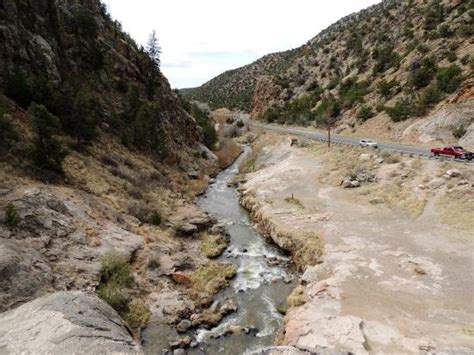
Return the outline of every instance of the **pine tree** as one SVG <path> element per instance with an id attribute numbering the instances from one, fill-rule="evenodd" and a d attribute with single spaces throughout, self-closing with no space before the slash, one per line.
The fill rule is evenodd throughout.
<path id="1" fill-rule="evenodd" d="M 149 37 L 147 45 L 147 52 L 152 60 L 156 68 L 159 69 L 161 61 L 160 60 L 160 56 L 162 52 L 159 42 L 156 35 L 156 31 L 154 30 L 153 30 Z"/>
<path id="2" fill-rule="evenodd" d="M 33 129 L 36 135 L 33 141 L 33 145 L 31 148 L 31 158 L 35 166 L 41 169 L 51 170 L 62 174 L 62 162 L 66 154 L 61 143 L 55 137 L 59 130 L 59 119 L 50 113 L 45 106 L 39 104 L 33 103 L 29 109 Z"/>

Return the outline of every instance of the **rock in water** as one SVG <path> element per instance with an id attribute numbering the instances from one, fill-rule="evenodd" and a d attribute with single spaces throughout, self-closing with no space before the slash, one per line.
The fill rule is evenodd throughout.
<path id="1" fill-rule="evenodd" d="M 0 354 L 15 354 L 24 353 L 37 354 L 41 353 L 58 354 L 76 353 L 81 354 L 141 353 L 141 348 L 134 340 L 116 311 L 95 295 L 88 294 L 78 291 L 65 291 L 55 293 L 39 298 L 0 315 Z"/>

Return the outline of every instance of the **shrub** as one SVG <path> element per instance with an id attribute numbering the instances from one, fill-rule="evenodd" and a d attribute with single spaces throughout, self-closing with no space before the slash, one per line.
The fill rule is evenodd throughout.
<path id="1" fill-rule="evenodd" d="M 379 82 L 377 86 L 378 92 L 381 96 L 386 97 L 386 98 L 391 96 L 393 88 L 398 85 L 398 82 L 394 79 L 389 82 L 385 81 L 387 80 L 381 80 L 383 81 Z"/>
<path id="2" fill-rule="evenodd" d="M 362 121 L 365 121 L 371 118 L 375 115 L 371 107 L 365 106 L 363 106 L 359 111 L 357 114 L 357 118 Z"/>
<path id="3" fill-rule="evenodd" d="M 440 89 L 441 90 L 446 93 L 452 93 L 456 91 L 463 81 L 461 68 L 458 65 L 454 64 L 445 68 L 441 68 L 438 72 L 436 78 L 437 84 Z"/>
<path id="4" fill-rule="evenodd" d="M 460 126 L 458 127 L 453 129 L 452 132 L 453 136 L 457 139 L 460 139 L 466 135 L 467 131 L 465 127 L 464 126 Z"/>
<path id="5" fill-rule="evenodd" d="M 66 152 L 61 144 L 55 137 L 59 129 L 59 121 L 57 117 L 53 115 L 42 105 L 34 103 L 29 107 L 29 112 L 35 134 L 33 141 L 33 145 L 30 150 L 30 155 L 34 165 L 39 168 L 62 173 L 62 162 L 66 154 Z"/>
<path id="6" fill-rule="evenodd" d="M 202 110 L 194 103 L 191 107 L 191 115 L 195 118 L 198 125 L 202 128 L 203 134 L 203 142 L 205 146 L 212 150 L 215 146 L 218 140 L 217 133 L 211 118 L 210 117 L 208 112 Z"/>
<path id="7" fill-rule="evenodd" d="M 21 220 L 16 208 L 12 203 L 10 203 L 6 206 L 5 211 L 5 216 L 4 223 L 7 227 L 12 228 L 16 227 Z"/>
<path id="8" fill-rule="evenodd" d="M 425 87 L 429 84 L 435 75 L 437 70 L 436 62 L 433 58 L 429 57 L 424 59 L 420 62 L 417 60 L 413 62 L 411 66 L 410 81 L 411 85 L 418 89 Z"/>
<path id="9" fill-rule="evenodd" d="M 378 47 L 373 50 L 372 56 L 376 61 L 373 70 L 374 75 L 381 73 L 383 73 L 389 69 L 393 67 L 398 68 L 400 64 L 401 58 L 399 54 L 395 52 L 393 46 L 389 45 L 385 45 L 387 46 Z"/>
<path id="10" fill-rule="evenodd" d="M 151 316 L 151 313 L 149 309 L 143 301 L 136 299 L 128 304 L 127 311 L 123 316 L 124 319 L 128 325 L 132 330 L 138 330 L 143 326 L 147 324 Z"/>
<path id="11" fill-rule="evenodd" d="M 236 124 L 237 127 L 239 128 L 243 128 L 245 125 L 243 121 L 242 120 L 238 120 Z"/>
<path id="12" fill-rule="evenodd" d="M 158 211 L 154 211 L 151 216 L 150 220 L 151 224 L 158 226 L 159 225 L 162 223 L 162 219 L 161 215 Z"/>
<path id="13" fill-rule="evenodd" d="M 344 108 L 351 108 L 358 103 L 363 102 L 364 96 L 369 92 L 368 88 L 369 86 L 368 82 L 364 81 L 359 81 L 355 78 L 349 78 L 341 84 L 339 92 L 341 101 Z"/>
<path id="14" fill-rule="evenodd" d="M 412 107 L 412 114 L 416 116 L 421 116 L 425 114 L 427 110 L 434 107 L 442 98 L 443 94 L 440 90 L 437 85 L 431 85 L 425 89 L 421 94 L 417 101 Z"/>
<path id="15" fill-rule="evenodd" d="M 94 13 L 85 7 L 81 6 L 76 11 L 74 14 L 74 20 L 76 27 L 77 25 L 78 32 L 85 36 L 92 38 L 96 38 L 98 34 L 98 25 L 94 17 Z"/>
<path id="16" fill-rule="evenodd" d="M 451 29 L 449 25 L 445 24 L 442 24 L 438 30 L 438 32 L 441 38 L 442 37 L 447 38 L 452 37 L 454 33 Z"/>
<path id="17" fill-rule="evenodd" d="M 425 8 L 424 25 L 424 29 L 428 31 L 434 30 L 439 24 L 443 22 L 444 18 L 444 7 L 440 0 L 432 0 L 430 4 Z"/>
<path id="18" fill-rule="evenodd" d="M 405 98 L 404 99 L 400 99 L 395 103 L 394 107 L 386 107 L 385 110 L 392 120 L 396 122 L 403 121 L 407 119 L 411 116 L 411 105 L 412 105 L 411 101 Z"/>
<path id="19" fill-rule="evenodd" d="M 452 63 L 453 62 L 457 60 L 457 56 L 456 51 L 449 51 L 446 56 L 446 59 L 450 62 Z"/>

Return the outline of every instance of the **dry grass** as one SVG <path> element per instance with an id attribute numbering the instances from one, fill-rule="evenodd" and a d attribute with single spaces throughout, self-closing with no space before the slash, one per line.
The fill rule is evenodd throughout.
<path id="1" fill-rule="evenodd" d="M 308 302 L 308 297 L 305 292 L 305 287 L 301 285 L 298 285 L 287 298 L 287 302 L 288 308 L 289 309 L 301 306 L 307 302 Z"/>
<path id="2" fill-rule="evenodd" d="M 474 202 L 474 193 L 471 188 L 467 190 L 449 190 L 441 197 L 438 200 L 435 207 L 440 217 L 441 222 L 466 231 L 474 231 L 474 214 L 473 210 Z"/>
<path id="3" fill-rule="evenodd" d="M 237 143 L 231 139 L 224 139 L 220 141 L 218 150 L 215 153 L 218 158 L 218 163 L 220 168 L 224 169 L 230 166 L 236 160 L 243 150 L 242 146 Z"/>
<path id="4" fill-rule="evenodd" d="M 192 286 L 194 290 L 198 292 L 202 292 L 206 293 L 210 295 L 215 295 L 218 291 L 227 286 L 229 280 L 236 276 L 236 270 L 235 266 L 231 264 L 217 263 L 211 263 L 207 265 L 199 267 L 191 276 Z"/>
<path id="5" fill-rule="evenodd" d="M 303 203 L 298 199 L 294 197 L 288 197 L 283 200 L 288 203 L 296 206 L 303 209 L 305 208 Z"/>
<path id="6" fill-rule="evenodd" d="M 219 235 L 211 235 L 207 233 L 203 233 L 201 237 L 201 245 L 200 249 L 203 254 L 208 258 L 215 258 L 221 255 L 227 247 L 228 243 L 225 238 Z"/>

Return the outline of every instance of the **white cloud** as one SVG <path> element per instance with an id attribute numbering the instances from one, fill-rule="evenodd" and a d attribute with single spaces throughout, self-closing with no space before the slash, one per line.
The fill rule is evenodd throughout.
<path id="1" fill-rule="evenodd" d="M 322 30 L 342 17 L 381 1 L 379 0 L 332 0 L 328 1 L 318 0 L 232 0 L 136 0 L 132 1 L 118 0 L 105 0 L 113 17 L 121 22 L 125 31 L 129 32 L 137 42 L 144 45 L 152 29 L 156 30 L 163 50 L 162 57 L 162 70 L 174 87 L 190 87 L 199 85 L 224 71 L 247 64 L 268 53 L 295 48 L 305 43 Z"/>

